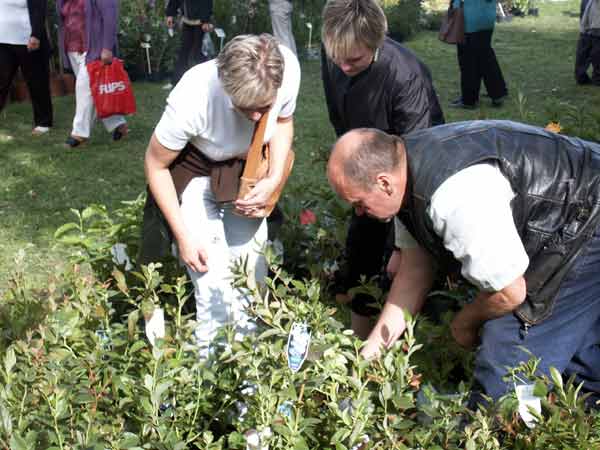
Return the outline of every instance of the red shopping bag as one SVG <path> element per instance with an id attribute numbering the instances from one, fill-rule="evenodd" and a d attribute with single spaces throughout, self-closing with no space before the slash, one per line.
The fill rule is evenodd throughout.
<path id="1" fill-rule="evenodd" d="M 126 115 L 136 113 L 136 108 L 135 99 L 128 75 L 123 66 L 123 61 L 117 58 L 113 58 L 112 64 L 105 65 L 102 61 L 97 60 L 87 64 L 91 90 L 98 117 L 105 118 L 114 115 Z"/>

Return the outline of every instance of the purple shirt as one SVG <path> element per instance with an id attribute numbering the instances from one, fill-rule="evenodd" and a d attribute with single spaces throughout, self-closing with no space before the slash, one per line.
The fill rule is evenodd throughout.
<path id="1" fill-rule="evenodd" d="M 117 45 L 118 15 L 118 0 L 84 0 L 85 10 L 85 39 L 87 50 L 86 63 L 100 59 L 101 49 L 108 49 L 116 53 Z M 63 65 L 68 68 L 70 67 L 69 59 L 66 54 L 64 26 L 61 13 L 65 0 L 57 0 L 56 4 L 59 21 L 59 47 L 62 55 Z"/>
<path id="2" fill-rule="evenodd" d="M 63 27 L 64 39 L 65 52 L 75 52 L 82 53 L 86 51 L 85 20 L 85 0 L 65 0 L 61 10 L 61 15 Z"/>

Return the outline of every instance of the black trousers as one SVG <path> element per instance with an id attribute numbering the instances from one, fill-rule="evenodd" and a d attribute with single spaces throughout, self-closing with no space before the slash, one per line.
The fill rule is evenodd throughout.
<path id="1" fill-rule="evenodd" d="M 491 44 L 493 29 L 469 33 L 465 33 L 465 44 L 457 44 L 457 53 L 460 70 L 461 80 L 461 92 L 463 103 L 467 105 L 474 105 L 479 99 L 479 94 L 482 79 L 491 99 L 497 99 L 506 95 L 508 91 L 499 65 L 494 51 Z"/>
<path id="2" fill-rule="evenodd" d="M 51 127 L 53 123 L 53 113 L 49 82 L 49 52 L 42 49 L 30 52 L 27 49 L 26 45 L 16 45 L 0 43 L 0 112 L 4 108 L 7 102 L 10 88 L 19 67 L 29 89 L 34 115 L 34 126 L 40 126 Z"/>
<path id="3" fill-rule="evenodd" d="M 577 45 L 575 67 L 575 76 L 577 84 L 583 84 L 592 83 L 600 86 L 600 37 L 581 33 Z M 592 67 L 592 77 L 590 78 L 587 71 L 591 63 Z"/>
<path id="4" fill-rule="evenodd" d="M 347 272 L 344 282 L 344 289 L 348 289 L 360 285 L 359 281 L 362 275 L 369 279 L 382 273 L 385 257 L 393 249 L 393 221 L 387 222 L 382 222 L 364 215 L 358 217 L 353 211 L 347 236 L 346 245 Z M 378 310 L 367 305 L 374 300 L 366 295 L 358 295 L 353 298 L 351 307 L 353 312 L 360 315 L 369 316 L 377 314 Z"/>
<path id="5" fill-rule="evenodd" d="M 172 84 L 177 84 L 185 72 L 192 66 L 206 61 L 207 60 L 206 56 L 202 53 L 202 44 L 204 33 L 201 26 L 197 25 L 190 25 L 183 23 L 182 32 L 181 44 L 172 77 Z"/>

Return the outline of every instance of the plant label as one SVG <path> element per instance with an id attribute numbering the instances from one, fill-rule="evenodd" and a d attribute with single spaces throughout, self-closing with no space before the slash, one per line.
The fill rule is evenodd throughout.
<path id="1" fill-rule="evenodd" d="M 519 385 L 515 386 L 515 389 L 518 401 L 518 412 L 524 422 L 528 428 L 534 428 L 537 421 L 536 417 L 529 412 L 529 407 L 536 411 L 537 413 L 541 413 L 541 405 L 540 398 L 534 395 L 534 384 L 529 384 L 527 385 Z"/>
<path id="2" fill-rule="evenodd" d="M 161 339 L 165 337 L 165 331 L 164 312 L 162 308 L 155 308 L 150 319 L 146 320 L 145 327 L 146 336 L 153 347 L 155 346 L 156 339 Z"/>
<path id="3" fill-rule="evenodd" d="M 288 338 L 287 347 L 287 351 L 288 365 L 291 371 L 295 373 L 299 371 L 307 356 L 311 338 L 311 334 L 306 323 L 293 322 Z"/>
<path id="4" fill-rule="evenodd" d="M 111 251 L 112 259 L 115 264 L 124 266 L 125 271 L 129 271 L 133 269 L 133 265 L 132 264 L 129 256 L 127 252 L 127 245 L 123 243 L 116 243 L 111 247 Z"/>

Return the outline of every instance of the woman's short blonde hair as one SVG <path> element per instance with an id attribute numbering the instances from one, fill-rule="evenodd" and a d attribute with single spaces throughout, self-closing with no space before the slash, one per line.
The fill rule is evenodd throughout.
<path id="1" fill-rule="evenodd" d="M 359 43 L 374 51 L 382 46 L 387 30 L 387 22 L 384 12 L 376 0 L 329 0 L 323 8 L 322 42 L 328 57 L 334 60 L 346 58 Z"/>
<path id="2" fill-rule="evenodd" d="M 267 33 L 259 35 L 239 35 L 230 40 L 217 57 L 218 76 L 226 93 L 230 96 L 233 104 L 241 108 L 253 108 L 267 106 L 275 100 L 278 90 L 282 85 L 284 70 L 284 60 L 275 38 Z"/>

